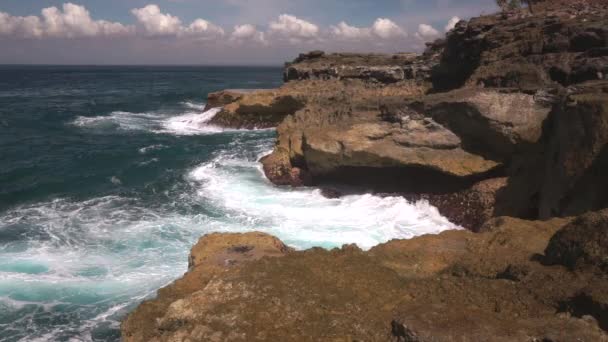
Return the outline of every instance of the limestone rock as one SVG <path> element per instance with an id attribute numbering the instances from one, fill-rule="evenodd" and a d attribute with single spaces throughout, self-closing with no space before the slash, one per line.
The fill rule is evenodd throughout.
<path id="1" fill-rule="evenodd" d="M 585 214 L 560 230 L 550 241 L 545 253 L 547 262 L 554 264 L 561 264 L 573 269 L 585 267 L 595 267 L 608 272 L 608 209 L 603 211 Z"/>
<path id="2" fill-rule="evenodd" d="M 140 304 L 123 322 L 121 328 L 123 341 L 165 341 L 186 338 L 197 340 L 221 341 L 231 335 L 218 334 L 205 325 L 197 325 L 188 330 L 188 324 L 200 318 L 206 309 L 215 308 L 219 301 L 245 294 L 243 287 L 231 288 L 230 282 L 224 277 L 250 262 L 260 259 L 284 256 L 292 250 L 276 238 L 264 233 L 254 232 L 241 234 L 209 234 L 202 237 L 192 249 L 189 259 L 189 270 L 183 277 L 172 284 L 158 291 L 158 297 Z M 225 324 L 231 324 L 229 316 L 215 316 L 210 318 Z M 172 330 L 175 334 L 164 334 Z"/>
<path id="3" fill-rule="evenodd" d="M 536 100 L 534 96 L 521 93 L 515 93 L 504 90 L 487 90 L 471 88 L 465 88 L 445 93 L 435 94 L 416 99 L 410 106 L 426 116 L 445 126 L 460 138 L 467 149 L 507 161 L 515 153 L 521 151 L 539 140 L 542 134 L 543 123 L 551 110 L 551 106 Z"/>
<path id="4" fill-rule="evenodd" d="M 227 89 L 221 91 L 209 93 L 207 99 L 205 110 L 206 111 L 212 108 L 222 107 L 226 105 L 237 101 L 245 95 L 256 90 L 253 90 Z"/>
<path id="5" fill-rule="evenodd" d="M 515 16 L 499 14 L 474 18 L 467 22 L 461 22 L 448 35 L 446 40 L 440 44 L 444 47 L 440 65 L 433 70 L 433 77 L 434 88 L 438 90 L 454 89 L 466 85 L 481 85 L 487 87 L 512 87 L 531 93 L 555 83 L 565 86 L 603 77 L 608 69 L 608 56 L 602 51 L 608 44 L 608 17 L 605 5 L 597 1 L 598 7 L 589 11 L 569 11 L 565 6 L 549 12 L 540 10 L 531 16 L 523 12 Z"/>
<path id="6" fill-rule="evenodd" d="M 317 341 L 356 340 L 431 341 L 497 341 L 558 339 L 563 340 L 598 341 L 607 337 L 603 323 L 605 292 L 608 288 L 607 279 L 581 269 L 574 273 L 560 267 L 544 266 L 534 258 L 544 251 L 551 236 L 569 221 L 560 219 L 543 222 L 501 218 L 491 232 L 476 234 L 466 231 L 453 231 L 406 240 L 397 240 L 378 246 L 367 252 L 350 246 L 328 251 L 320 249 L 288 253 L 278 258 L 264 258 L 235 265 L 209 274 L 201 272 L 210 259 L 196 266 L 175 284 L 160 291 L 158 298 L 144 304 L 128 317 L 122 328 L 125 341 L 226 340 L 300 341 L 306 339 Z M 274 249 L 275 242 L 268 240 L 264 245 L 270 247 L 274 255 L 282 255 L 281 248 Z M 239 241 L 225 248 L 239 248 L 239 254 L 249 242 Z M 204 245 L 198 253 L 207 254 Z"/>
<path id="7" fill-rule="evenodd" d="M 390 84 L 407 80 L 413 80 L 424 81 L 429 79 L 431 68 L 436 64 L 437 60 L 410 53 L 405 53 L 390 55 L 345 53 L 325 54 L 320 52 L 301 55 L 291 63 L 286 64 L 284 75 L 285 82 L 310 79 L 328 80 L 333 79 L 341 80 L 352 79 L 357 79 L 380 84 Z"/>
<path id="8" fill-rule="evenodd" d="M 225 127 L 240 128 L 263 128 L 274 127 L 280 123 L 286 116 L 294 113 L 303 107 L 304 103 L 302 99 L 288 94 L 282 94 L 273 90 L 260 90 L 241 95 L 237 98 L 227 96 L 229 100 L 235 100 L 223 106 L 222 110 L 213 118 L 211 119 L 210 123 Z"/>
<path id="9" fill-rule="evenodd" d="M 539 144 L 525 153 L 515 158 L 510 174 L 510 181 L 500 200 L 503 214 L 525 217 L 537 217 L 568 216 L 579 215 L 590 210 L 597 210 L 608 206 L 608 180 L 604 176 L 608 171 L 608 81 L 596 81 L 569 87 L 565 96 L 553 109 L 548 118 Z"/>

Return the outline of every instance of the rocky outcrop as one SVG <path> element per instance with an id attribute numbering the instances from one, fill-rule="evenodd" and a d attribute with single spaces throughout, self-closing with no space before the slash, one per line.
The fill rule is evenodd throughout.
<path id="1" fill-rule="evenodd" d="M 210 103 L 223 104 L 221 111 L 210 120 L 211 124 L 234 128 L 263 128 L 274 127 L 280 123 L 287 115 L 292 114 L 304 107 L 304 99 L 298 96 L 274 90 L 258 90 L 250 92 L 237 92 L 231 91 L 227 92 L 213 93 L 209 99 Z"/>
<path id="2" fill-rule="evenodd" d="M 456 192 L 440 194 L 404 194 L 404 197 L 412 201 L 427 200 L 430 204 L 439 209 L 442 215 L 449 219 L 453 223 L 466 228 L 474 232 L 479 232 L 489 229 L 485 223 L 496 216 L 496 211 L 498 195 L 506 187 L 508 180 L 505 176 L 501 178 L 493 178 L 481 181 L 473 185 L 469 188 Z"/>
<path id="3" fill-rule="evenodd" d="M 346 89 L 320 101 L 310 101 L 304 108 L 289 116 L 278 126 L 278 141 L 273 156 L 264 160 L 265 170 L 284 170 L 279 173 L 267 173 L 270 180 L 283 185 L 338 183 L 363 185 L 366 190 L 430 194 L 464 194 L 471 185 L 485 179 L 508 176 L 507 186 L 497 194 L 495 214 L 531 218 L 576 215 L 608 206 L 606 182 L 600 175 L 605 172 L 603 142 L 606 81 L 587 81 L 605 77 L 608 66 L 607 43 L 608 14 L 601 3 L 586 2 L 587 6 L 545 6 L 531 14 L 526 10 L 481 17 L 459 23 L 446 39 L 435 42 L 420 56 L 389 57 L 316 53 L 302 56 L 286 67 L 291 85 L 313 79 L 344 83 L 350 79 L 329 71 L 365 64 L 391 67 L 417 64 L 427 66 L 432 72 L 422 77 L 387 85 L 369 76 L 362 76 L 362 83 L 393 91 L 408 84 L 414 91 L 399 98 L 374 89 L 378 97 L 371 101 L 359 101 L 358 95 Z M 278 175 L 291 174 L 306 174 L 307 182 Z"/>
<path id="4" fill-rule="evenodd" d="M 416 99 L 410 106 L 426 117 L 431 118 L 446 127 L 464 141 L 464 145 L 469 150 L 500 160 L 507 160 L 516 153 L 524 150 L 539 140 L 541 136 L 543 123 L 551 109 L 551 105 L 539 100 L 534 96 L 502 89 L 486 89 L 464 88 L 455 91 L 430 95 Z"/>
<path id="5" fill-rule="evenodd" d="M 435 89 L 444 91 L 464 86 L 513 87 L 530 94 L 551 84 L 558 84 L 565 86 L 590 80 L 603 79 L 608 71 L 608 29 L 606 25 L 608 15 L 606 9 L 596 8 L 585 11 L 572 11 L 558 5 L 554 11 L 538 11 L 531 15 L 525 11 L 474 18 L 467 22 L 462 21 L 447 36 L 445 42 L 440 42 L 444 49 L 439 66 L 434 69 L 432 78 Z"/>
<path id="6" fill-rule="evenodd" d="M 608 81 L 595 81 L 569 87 L 563 99 L 554 107 L 547 120 L 541 140 L 536 146 L 520 156 L 516 157 L 510 172 L 509 186 L 505 190 L 500 201 L 502 205 L 501 214 L 525 217 L 538 217 L 567 216 L 578 215 L 590 210 L 597 210 L 608 206 L 608 181 L 604 176 L 608 171 Z"/>
<path id="7" fill-rule="evenodd" d="M 383 84 L 389 84 L 409 80 L 415 80 L 421 82 L 430 82 L 430 72 L 436 61 L 430 58 L 411 53 L 404 53 L 391 55 L 343 53 L 327 54 L 321 51 L 314 51 L 307 54 L 302 54 L 291 63 L 287 63 L 284 73 L 285 82 L 311 79 L 324 80 L 334 79 L 341 80 L 354 79 Z"/>
<path id="8" fill-rule="evenodd" d="M 211 333 L 207 334 L 204 327 L 197 328 L 199 332 L 190 333 L 185 331 L 189 321 L 203 318 L 206 309 L 216 308 L 220 301 L 209 296 L 205 291 L 212 291 L 216 294 L 225 293 L 227 299 L 231 289 L 222 287 L 225 282 L 221 279 L 237 268 L 245 264 L 259 259 L 284 256 L 290 253 L 291 249 L 276 238 L 266 234 L 254 232 L 242 234 L 211 234 L 203 236 L 193 248 L 189 257 L 189 271 L 180 279 L 160 290 L 156 299 L 142 303 L 124 321 L 122 325 L 122 340 L 127 341 L 162 341 L 188 338 L 198 340 L 224 340 L 228 335 L 217 337 L 218 333 Z M 222 323 L 223 318 L 219 316 L 207 316 L 210 320 Z"/>
<path id="9" fill-rule="evenodd" d="M 589 0 L 534 3 L 531 8 L 461 21 L 445 39 L 431 44 L 423 55 L 401 54 L 394 55 L 328 54 L 318 50 L 300 56 L 284 70 L 287 83 L 279 89 L 234 94 L 229 92 L 211 95 L 210 102 L 224 107 L 213 123 L 234 127 L 278 127 L 275 150 L 260 161 L 268 178 L 278 185 L 323 185 L 326 197 L 339 197 L 345 184 L 349 191 L 398 193 L 413 200 L 426 199 L 452 221 L 468 228 L 405 240 L 394 240 L 364 252 L 354 245 L 332 250 L 292 251 L 276 238 L 256 233 L 237 235 L 214 234 L 202 238 L 191 253 L 189 271 L 179 280 L 158 292 L 158 298 L 143 303 L 123 322 L 122 331 L 125 341 L 229 340 L 310 341 L 600 341 L 608 339 L 608 211 L 599 209 L 608 207 L 608 95 L 608 7 L 604 1 Z"/>
<path id="10" fill-rule="evenodd" d="M 243 95 L 247 94 L 256 90 L 254 90 L 226 89 L 221 91 L 209 93 L 207 97 L 206 105 L 204 111 L 214 108 L 222 107 L 226 105 L 237 101 L 243 97 Z"/>
<path id="11" fill-rule="evenodd" d="M 608 287 L 608 278 L 578 268 L 573 272 L 564 267 L 543 265 L 541 257 L 550 239 L 568 220 L 559 219 L 545 222 L 500 218 L 488 223 L 488 233 L 476 234 L 466 231 L 449 231 L 442 234 L 389 242 L 365 252 L 353 246 L 328 251 L 320 249 L 288 253 L 275 239 L 262 235 L 251 240 L 246 236 L 239 237 L 236 243 L 225 244 L 232 236 L 215 235 L 213 239 L 224 243 L 199 244 L 198 254 L 207 257 L 197 261 L 186 275 L 174 284 L 160 291 L 158 298 L 143 304 L 127 318 L 122 328 L 124 341 L 173 341 L 177 340 L 240 341 L 256 340 L 279 341 L 391 340 L 396 341 L 513 341 L 556 340 L 599 341 L 608 338 L 603 323 L 606 312 L 603 299 Z M 261 239 L 270 257 L 236 263 L 228 262 L 235 254 L 250 253 L 258 247 L 254 239 Z"/>

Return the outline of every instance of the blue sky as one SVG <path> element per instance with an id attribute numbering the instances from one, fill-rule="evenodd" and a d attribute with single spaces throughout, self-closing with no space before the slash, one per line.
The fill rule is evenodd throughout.
<path id="1" fill-rule="evenodd" d="M 278 64 L 302 51 L 319 48 L 324 50 L 389 52 L 404 51 L 421 51 L 425 42 L 438 38 L 444 34 L 447 22 L 496 11 L 494 0 L 215 0 L 73 0 L 69 1 L 13 0 L 0 0 L 0 63 L 155 64 Z M 43 8 L 56 8 L 41 14 Z"/>

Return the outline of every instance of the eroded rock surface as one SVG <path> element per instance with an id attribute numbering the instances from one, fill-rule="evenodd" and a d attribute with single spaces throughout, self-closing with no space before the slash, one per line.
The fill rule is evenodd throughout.
<path id="1" fill-rule="evenodd" d="M 502 214 L 524 217 L 542 217 L 578 215 L 590 210 L 597 210 L 608 206 L 608 180 L 604 175 L 608 174 L 608 81 L 593 81 L 567 88 L 565 96 L 553 109 L 548 118 L 540 142 L 525 153 L 516 157 L 511 167 L 509 185 L 500 199 Z"/>
<path id="2" fill-rule="evenodd" d="M 488 233 L 476 234 L 466 231 L 448 231 L 443 234 L 389 242 L 365 252 L 353 246 L 328 251 L 320 249 L 286 253 L 277 241 L 265 240 L 272 256 L 235 264 L 217 263 L 214 251 L 206 252 L 207 245 L 201 245 L 198 252 L 209 256 L 195 265 L 181 280 L 159 292 L 159 297 L 140 306 L 123 324 L 123 336 L 126 341 L 174 341 L 178 340 L 241 341 L 257 340 L 278 341 L 348 341 L 352 340 L 407 341 L 494 341 L 533 340 L 598 341 L 608 338 L 602 325 L 606 307 L 603 294 L 608 288 L 608 278 L 581 270 L 573 272 L 562 266 L 544 266 L 540 261 L 550 239 L 568 220 L 537 222 L 501 217 L 489 223 Z M 243 237 L 236 246 L 256 245 Z M 203 271 L 207 267 L 218 267 L 216 271 Z M 588 298 L 596 306 L 584 306 Z M 221 247 L 220 253 L 233 253 Z"/>
<path id="3" fill-rule="evenodd" d="M 433 81 L 435 89 L 446 90 L 458 88 L 465 85 L 481 85 L 487 87 L 513 87 L 532 94 L 554 82 L 565 86 L 590 80 L 603 79 L 608 72 L 608 56 L 606 48 L 608 43 L 607 12 L 605 3 L 588 1 L 582 1 L 593 7 L 585 9 L 568 8 L 563 2 L 554 4 L 545 9 L 540 8 L 531 15 L 527 11 L 478 17 L 466 22 L 461 22 L 447 35 L 440 65 L 433 72 Z"/>

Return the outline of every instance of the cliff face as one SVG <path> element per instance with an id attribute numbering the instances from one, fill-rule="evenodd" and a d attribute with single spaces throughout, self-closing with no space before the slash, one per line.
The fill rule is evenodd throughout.
<path id="1" fill-rule="evenodd" d="M 328 196 L 340 196 L 341 186 L 396 193 L 415 200 L 426 199 L 451 220 L 470 229 L 400 241 L 392 241 L 365 252 L 352 245 L 333 250 L 292 251 L 276 239 L 265 234 L 204 236 L 193 250 L 190 269 L 182 279 L 159 291 L 158 298 L 141 304 L 124 322 L 122 330 L 125 341 L 254 340 L 283 341 L 602 341 L 608 339 L 608 210 L 608 130 L 608 5 L 600 0 L 547 2 L 533 5 L 533 13 L 521 11 L 481 17 L 460 23 L 443 39 L 429 45 L 425 54 L 372 55 L 308 53 L 286 65 L 283 88 L 245 93 L 224 92 L 210 96 L 223 108 L 214 122 L 234 127 L 278 127 L 275 151 L 261 160 L 266 176 L 277 185 L 320 185 Z"/>
<path id="2" fill-rule="evenodd" d="M 323 51 L 316 51 L 306 54 L 302 54 L 291 63 L 286 63 L 284 74 L 284 82 L 312 79 L 326 80 L 333 79 L 345 80 L 350 79 L 357 79 L 385 84 L 389 84 L 409 80 L 425 81 L 429 80 L 432 67 L 437 63 L 436 56 L 422 56 L 412 53 L 406 53 L 390 55 L 370 54 L 339 53 L 326 55 Z"/>

